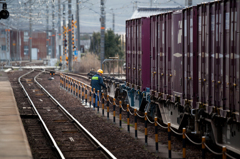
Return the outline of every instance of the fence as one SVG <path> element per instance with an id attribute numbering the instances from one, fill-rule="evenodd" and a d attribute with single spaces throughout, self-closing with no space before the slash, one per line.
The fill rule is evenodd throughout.
<path id="1" fill-rule="evenodd" d="M 113 105 L 113 121 L 115 124 L 116 120 L 116 113 L 115 111 L 117 106 L 119 109 L 119 126 L 121 129 L 122 125 L 122 111 L 128 112 L 127 113 L 127 129 L 129 133 L 130 131 L 130 115 L 134 115 L 134 124 L 135 138 L 138 138 L 137 133 L 137 117 L 142 118 L 144 118 L 145 122 L 145 145 L 149 144 L 148 143 L 148 132 L 147 127 L 148 123 L 156 125 L 155 126 L 155 142 L 156 152 L 158 152 L 158 126 L 162 128 L 167 130 L 168 134 L 168 155 L 170 159 L 171 157 L 171 132 L 175 133 L 176 135 L 180 135 L 182 136 L 183 144 L 182 154 L 183 159 L 187 158 L 186 157 L 186 139 L 187 139 L 192 143 L 196 145 L 202 146 L 202 158 L 205 159 L 205 156 L 206 148 L 211 152 L 216 155 L 222 155 L 222 159 L 226 159 L 228 155 L 228 157 L 234 159 L 234 157 L 233 157 L 227 153 L 226 148 L 225 146 L 222 146 L 222 152 L 216 152 L 209 148 L 210 147 L 206 144 L 205 137 L 206 136 L 202 136 L 202 142 L 197 143 L 192 140 L 187 134 L 185 128 L 183 128 L 181 133 L 180 133 L 176 131 L 171 127 L 171 123 L 169 122 L 167 126 L 161 125 L 158 121 L 156 116 L 152 122 L 148 117 L 147 110 L 144 114 L 144 116 L 139 115 L 139 114 L 135 108 L 133 113 L 130 109 L 128 103 L 127 105 L 127 109 L 122 108 L 122 101 L 119 101 L 119 105 L 115 103 L 115 98 L 111 101 L 109 97 L 109 95 L 107 95 L 107 100 L 104 96 L 104 94 L 103 93 L 100 100 L 100 94 L 98 90 L 96 93 L 94 88 L 92 91 L 92 87 L 84 83 L 69 76 L 62 74 L 60 74 L 60 87 L 75 96 L 76 98 L 81 99 L 83 104 L 88 105 L 94 109 L 97 107 L 97 111 L 99 114 L 99 110 L 100 102 L 102 105 L 102 116 L 104 116 L 104 107 L 106 103 L 107 109 L 107 117 L 109 120 L 109 104 Z M 97 104 L 95 107 L 96 97 L 98 100 L 97 99 Z M 91 102 L 92 96 L 93 98 L 93 105 Z"/>

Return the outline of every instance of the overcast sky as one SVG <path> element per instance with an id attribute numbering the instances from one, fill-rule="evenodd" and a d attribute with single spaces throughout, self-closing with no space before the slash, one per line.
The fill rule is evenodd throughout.
<path id="1" fill-rule="evenodd" d="M 6 20 L 1 19 L 1 22 L 7 26 L 12 26 L 12 27 L 24 30 L 29 30 L 29 22 L 31 18 L 30 14 L 33 16 L 32 21 L 33 29 L 40 30 L 47 29 L 47 19 L 49 19 L 48 27 L 51 29 L 54 22 L 55 29 L 58 29 L 58 27 L 63 25 L 63 20 L 59 21 L 58 18 L 59 15 L 64 16 L 67 18 L 68 14 L 68 4 L 69 0 L 50 0 L 46 1 L 40 0 L 32 0 L 31 6 L 30 4 L 31 0 L 7 0 L 10 17 Z M 115 33 L 121 33 L 125 32 L 125 21 L 131 17 L 136 7 L 149 7 L 152 1 L 152 7 L 164 7 L 168 6 L 173 7 L 185 7 L 185 1 L 191 1 L 189 0 L 105 0 L 106 24 L 106 29 L 112 29 L 113 12 L 115 15 Z M 75 17 L 76 13 L 76 1 L 80 2 L 80 26 L 81 33 L 92 33 L 93 31 L 98 32 L 100 31 L 100 0 L 71 0 L 72 6 L 71 12 Z M 61 3 L 60 7 L 62 12 L 64 3 L 66 9 L 64 14 L 58 11 L 58 2 Z M 194 5 L 201 2 L 210 0 L 192 0 Z M 55 17 L 52 21 L 52 14 L 54 11 Z M 52 4 L 56 5 L 53 10 Z M 33 11 L 31 12 L 30 5 Z"/>
<path id="2" fill-rule="evenodd" d="M 125 23 L 126 19 L 129 19 L 133 13 L 133 7 L 136 6 L 150 6 L 150 0 L 136 0 L 138 1 L 132 0 L 105 0 L 105 4 L 106 8 L 105 7 L 106 15 L 106 28 L 108 29 L 112 28 L 112 12 L 116 13 L 115 14 L 115 32 L 125 32 Z M 86 0 L 81 3 L 81 8 L 82 8 L 80 13 L 81 31 L 90 32 L 93 30 L 99 31 L 100 25 L 100 20 L 99 22 L 100 14 L 100 0 Z M 152 7 L 169 6 L 185 6 L 185 0 L 152 0 Z M 194 4 L 200 3 L 208 0 L 192 0 Z"/>

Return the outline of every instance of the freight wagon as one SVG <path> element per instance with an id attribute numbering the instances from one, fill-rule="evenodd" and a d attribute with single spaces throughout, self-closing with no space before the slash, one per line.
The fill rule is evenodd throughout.
<path id="1" fill-rule="evenodd" d="M 159 14 L 146 18 L 132 19 L 126 21 L 126 83 L 118 86 L 116 92 L 117 96 L 124 96 L 124 101 L 132 107 L 142 111 L 147 111 L 149 116 L 158 116 L 159 120 L 166 124 L 170 121 L 173 128 L 180 130 L 184 127 L 190 132 L 199 136 L 203 136 L 220 146 L 226 146 L 228 150 L 240 154 L 240 118 L 239 87 L 240 83 L 239 76 L 239 69 L 240 39 L 239 35 L 240 27 L 240 0 L 224 0 L 205 3 L 181 10 Z"/>

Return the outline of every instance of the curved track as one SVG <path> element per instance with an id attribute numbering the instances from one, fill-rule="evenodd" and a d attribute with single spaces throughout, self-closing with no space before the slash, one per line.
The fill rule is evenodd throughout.
<path id="1" fill-rule="evenodd" d="M 83 84 L 88 86 L 90 82 L 90 79 L 87 78 L 86 75 L 81 75 L 70 73 L 64 73 L 62 74 L 66 75 L 76 81 L 79 82 L 83 83 Z M 175 147 L 180 147 L 181 145 L 182 144 L 178 141 L 181 140 L 182 134 L 182 133 L 177 131 L 171 127 L 170 129 L 174 134 L 174 139 L 173 143 L 176 143 L 172 146 Z M 194 151 L 194 153 L 199 153 L 200 148 L 196 146 L 202 143 L 196 138 L 195 138 L 190 134 L 188 135 L 195 140 L 196 140 L 200 143 L 194 144 L 191 143 L 197 143 L 195 142 L 194 142 L 185 134 L 188 138 L 191 144 L 193 145 L 190 146 L 188 150 Z M 154 125 L 153 127 L 154 121 L 150 121 L 153 119 L 147 117 L 148 122 L 150 123 L 148 127 L 149 132 L 149 136 L 153 138 L 155 134 L 154 133 L 154 127 L 155 129 Z M 160 127 L 161 131 L 159 131 L 161 140 L 162 142 L 162 140 L 167 138 L 167 133 L 163 132 L 168 128 L 167 126 L 163 126 L 161 125 L 157 122 Z M 144 119 L 143 121 L 144 116 L 142 112 L 138 112 L 137 116 L 139 117 L 138 120 L 139 120 L 138 125 L 144 127 Z M 131 108 L 129 109 L 130 113 L 132 111 L 130 118 L 132 124 L 134 124 L 134 118 L 133 111 L 135 111 Z M 214 145 L 211 145 L 211 149 L 214 149 L 215 151 L 219 151 L 219 148 Z M 127 109 L 126 106 L 126 104 L 122 104 L 122 109 Z M 210 151 L 212 153 L 206 155 L 210 156 L 214 156 L 215 154 Z M 119 114 L 119 112 L 117 108 L 115 114 Z M 109 96 L 109 100 L 111 101 L 113 97 Z M 110 101 L 110 106 L 112 107 L 113 105 Z M 126 112 L 122 112 L 122 116 L 124 114 L 126 114 Z M 127 120 L 128 119 L 123 117 L 123 120 Z M 141 128 L 139 130 L 143 131 L 145 130 Z M 116 100 L 117 101 L 116 103 L 120 101 Z M 107 107 L 103 108 L 106 109 L 106 108 Z M 162 124 L 161 121 L 160 123 Z M 219 154 L 221 154 L 220 152 Z M 217 157 L 216 155 L 215 157 Z M 105 95 L 106 97 L 106 94 Z"/>
<path id="2" fill-rule="evenodd" d="M 37 72 L 33 70 L 19 77 L 18 81 L 22 88 L 31 105 L 38 116 L 44 128 L 60 158 L 76 158 L 80 157 L 95 158 L 117 158 L 110 152 L 86 129 L 52 96 L 49 92 L 38 83 L 37 78 L 41 73 Z M 39 103 L 39 97 L 35 91 L 39 87 L 43 93 L 41 97 L 41 101 Z M 34 79 L 34 83 L 30 84 L 22 80 L 23 76 L 27 82 L 27 79 Z"/>

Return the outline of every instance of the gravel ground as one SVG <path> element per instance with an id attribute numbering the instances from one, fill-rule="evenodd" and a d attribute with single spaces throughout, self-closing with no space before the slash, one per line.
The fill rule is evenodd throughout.
<path id="1" fill-rule="evenodd" d="M 32 155 L 34 159 L 50 158 L 52 159 L 57 158 L 57 156 L 53 150 L 48 138 L 47 138 L 45 133 L 43 130 L 38 118 L 24 117 L 22 117 L 22 122 L 28 139 L 29 145 L 31 149 Z M 27 100 L 18 82 L 18 78 L 25 73 L 29 71 L 25 70 L 23 71 L 18 71 L 10 72 L 8 73 L 8 77 L 12 87 L 19 112 L 21 116 L 25 115 L 29 115 L 29 116 L 34 114 L 33 109 L 32 111 L 31 106 Z"/>
<path id="2" fill-rule="evenodd" d="M 59 84 L 59 76 L 55 76 L 55 79 L 51 81 L 48 80 L 49 76 L 48 74 L 44 74 L 39 76 L 38 81 L 66 108 L 78 121 L 98 139 L 102 144 L 118 158 L 158 158 L 154 154 L 147 151 L 144 146 L 134 139 L 130 137 L 128 133 L 122 131 L 113 124 L 94 114 L 91 109 L 87 109 L 81 104 L 80 100 L 75 100 L 77 99 L 65 91 L 60 89 Z"/>
<path id="3" fill-rule="evenodd" d="M 197 159 L 202 158 L 202 152 L 201 145 L 199 146 L 192 143 L 188 140 L 186 138 L 186 154 L 187 158 L 193 159 Z M 171 132 L 171 146 L 172 150 L 178 152 L 182 152 L 182 136 L 178 135 L 174 134 L 176 133 Z M 166 145 L 167 148 L 168 140 L 168 136 L 167 129 L 164 129 L 158 126 L 158 139 L 159 143 Z M 148 122 L 148 137 L 149 137 L 155 140 L 155 125 Z M 137 121 L 138 127 L 138 131 L 140 131 L 144 133 L 145 127 L 144 119 L 138 117 Z M 219 158 L 219 159 L 223 157 L 215 155 L 209 151 L 206 151 L 206 158 L 215 158 L 213 159 Z M 86 83 L 86 84 L 90 84 L 90 81 L 76 76 L 71 76 L 74 78 Z M 122 111 L 122 119 L 125 121 L 127 121 L 127 112 Z M 130 125 L 134 126 L 134 116 L 130 115 Z M 196 142 L 201 143 L 201 141 L 194 138 L 194 136 L 189 135 L 189 136 L 192 140 Z M 116 107 L 116 116 L 118 116 L 119 112 L 119 107 Z M 222 151 L 220 149 L 216 149 L 216 148 L 212 146 L 210 147 L 218 152 Z M 114 111 L 113 110 L 113 107 L 110 103 L 110 112 Z M 60 80 L 59 75 L 58 77 L 56 76 L 55 80 Z M 144 116 L 144 113 L 139 112 L 140 116 Z M 125 109 L 128 107 L 125 105 L 123 105 L 123 108 Z M 134 130 L 134 127 L 133 127 L 129 129 L 132 131 Z M 134 111 L 132 108 L 131 110 L 132 114 Z M 118 104 L 118 102 L 116 99 L 116 103 Z M 105 109 L 107 109 L 106 106 Z"/>
<path id="4" fill-rule="evenodd" d="M 43 74 L 39 76 L 38 81 L 74 116 L 87 129 L 108 149 L 118 158 L 157 158 L 154 153 L 149 152 L 145 149 L 143 145 L 133 138 L 129 136 L 129 134 L 116 127 L 116 125 L 110 122 L 105 120 L 100 116 L 95 115 L 91 109 L 87 109 L 82 105 L 80 101 L 65 91 L 60 89 L 59 85 L 60 81 L 59 76 L 55 76 L 55 80 L 48 80 L 50 74 Z M 13 84 L 12 84 L 17 101 L 20 113 L 24 114 L 24 112 L 29 114 L 29 109 L 28 112 L 23 110 L 23 107 L 28 107 L 28 103 L 24 101 L 24 97 L 18 92 L 21 92 L 20 87 L 16 86 L 16 82 L 17 78 L 24 72 L 16 72 L 8 74 L 11 79 Z M 201 146 L 197 146 L 193 144 L 187 140 L 186 147 L 186 152 L 187 158 L 196 159 L 201 157 Z M 182 137 L 172 133 L 172 150 L 182 152 Z M 34 158 L 42 158 L 35 154 L 40 154 L 40 149 L 36 148 L 32 148 L 36 143 L 35 134 L 27 133 L 29 142 L 31 147 Z M 159 142 L 167 145 L 167 130 L 162 128 L 158 127 Z M 149 137 L 154 139 L 154 129 L 155 129 L 153 124 L 148 123 L 148 137 Z M 138 117 L 138 131 L 144 132 L 144 119 Z M 220 156 L 216 156 L 208 151 L 206 152 L 206 158 L 221 158 Z M 32 121 L 22 120 L 24 124 L 25 129 L 28 130 L 30 128 L 26 126 L 30 121 L 30 125 L 36 124 Z M 127 120 L 127 112 L 122 112 L 123 120 Z M 134 125 L 134 116 L 130 115 L 130 119 L 131 125 Z M 116 114 L 119 114 L 119 109 L 120 108 L 116 107 Z M 110 105 L 110 111 L 113 111 L 112 105 Z M 89 84 L 89 81 L 85 80 L 83 81 Z M 123 105 L 124 109 L 126 109 L 126 105 Z M 131 130 L 132 132 L 134 128 L 132 126 Z M 131 109 L 132 113 L 134 111 Z M 193 140 L 195 138 L 191 137 Z"/>

